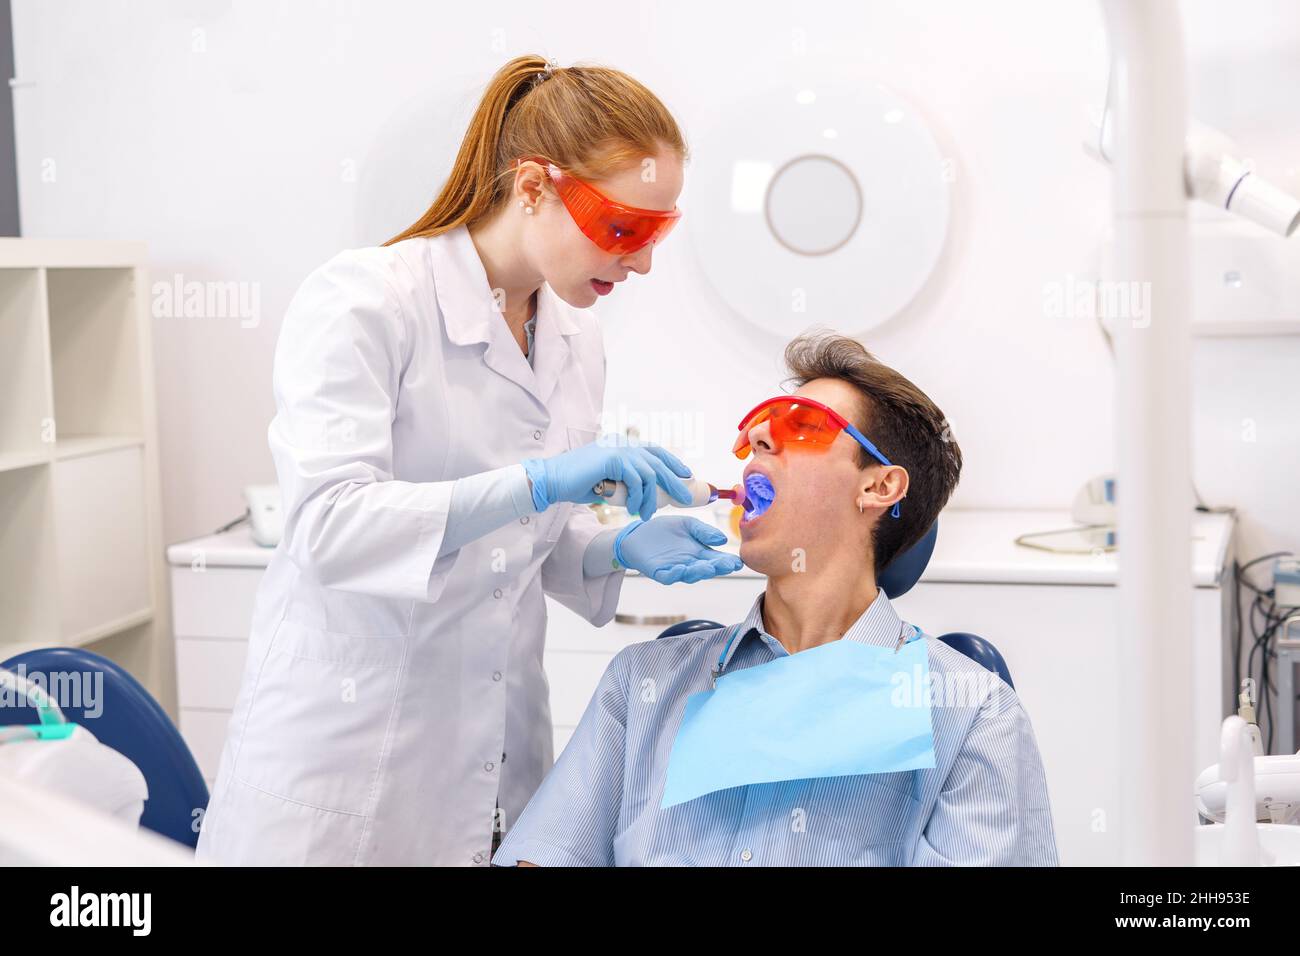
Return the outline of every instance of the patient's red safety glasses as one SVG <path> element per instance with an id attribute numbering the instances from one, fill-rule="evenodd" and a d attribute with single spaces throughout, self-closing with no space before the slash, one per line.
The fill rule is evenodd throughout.
<path id="1" fill-rule="evenodd" d="M 662 242 L 681 217 L 680 209 L 668 211 L 642 209 L 625 205 L 610 199 L 590 185 L 564 173 L 557 165 L 544 157 L 532 156 L 516 160 L 516 166 L 529 160 L 538 163 L 547 171 L 563 204 L 583 234 L 604 251 L 619 256 L 631 254 L 648 244 Z"/>
<path id="2" fill-rule="evenodd" d="M 732 449 L 738 458 L 743 459 L 748 456 L 751 450 L 749 431 L 764 421 L 768 422 L 772 437 L 779 445 L 791 444 L 824 451 L 842 430 L 846 431 L 883 465 L 893 464 L 862 433 L 842 416 L 824 404 L 799 396 L 782 396 L 765 400 L 748 413 L 741 421 L 739 427 L 740 433 Z"/>

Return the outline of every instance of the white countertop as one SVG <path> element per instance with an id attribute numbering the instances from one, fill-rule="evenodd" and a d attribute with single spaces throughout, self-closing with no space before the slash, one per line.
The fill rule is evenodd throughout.
<path id="1" fill-rule="evenodd" d="M 206 567 L 241 567 L 262 568 L 266 567 L 275 549 L 258 545 L 253 541 L 248 524 L 242 524 L 224 533 L 210 535 L 170 545 L 166 552 L 168 563 L 176 567 L 189 567 L 200 555 Z"/>
<path id="2" fill-rule="evenodd" d="M 1067 511 L 1019 510 L 946 510 L 940 517 L 940 530 L 935 551 L 921 580 L 933 583 L 1012 583 L 1094 585 L 1116 585 L 1118 578 L 1118 553 L 1093 554 L 1057 554 L 1015 544 L 1015 537 L 1029 532 L 1058 530 L 1074 526 Z M 189 566 L 200 552 L 207 567 L 265 567 L 274 549 L 255 545 L 245 524 L 230 531 L 172 545 L 167 549 L 168 562 L 175 566 Z M 1229 514 L 1193 514 L 1192 567 L 1194 587 L 1217 587 L 1230 543 L 1234 520 Z M 746 568 L 734 576 L 760 577 Z"/>

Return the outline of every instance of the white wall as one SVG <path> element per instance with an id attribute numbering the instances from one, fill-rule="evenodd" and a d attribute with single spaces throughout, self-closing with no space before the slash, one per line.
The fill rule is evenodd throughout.
<path id="1" fill-rule="evenodd" d="M 1044 316 L 1044 285 L 1095 273 L 1098 243 L 1109 215 L 1108 176 L 1079 149 L 1083 118 L 1103 97 L 1107 57 L 1100 15 L 1091 1 L 751 3 L 566 4 L 563 17 L 534 2 L 508 0 L 468 7 L 426 3 L 14 0 L 17 145 L 24 231 L 34 237 L 143 238 L 150 242 L 154 277 L 248 282 L 260 292 L 260 317 L 157 318 L 155 329 L 168 541 L 205 533 L 239 512 L 241 485 L 274 480 L 264 433 L 273 410 L 268 377 L 279 318 L 301 277 L 340 248 L 380 242 L 421 213 L 443 175 L 482 82 L 509 56 L 536 50 L 565 64 L 589 58 L 627 70 L 661 94 L 692 140 L 734 92 L 794 75 L 811 59 L 884 81 L 918 101 L 956 165 L 954 231 L 941 274 L 906 314 L 867 338 L 870 348 L 925 387 L 946 411 L 967 458 L 957 505 L 1064 507 L 1083 478 L 1113 466 L 1111 362 L 1092 323 Z M 676 410 L 702 432 L 691 463 L 719 484 L 739 474 L 727 451 L 739 412 L 775 389 L 780 341 L 746 331 L 713 294 L 691 253 L 689 168 L 683 227 L 657 254 L 655 270 L 602 301 L 609 355 L 608 409 L 616 418 Z M 1300 338 L 1197 342 L 1195 376 L 1196 481 L 1207 501 L 1242 508 L 1249 552 L 1298 544 L 1300 508 L 1294 489 L 1298 418 L 1288 407 L 1300 355 Z M 1299 192 L 1300 11 L 1283 0 L 1234 4 L 1256 15 L 1225 23 L 1220 3 L 1186 4 L 1194 113 L 1231 131 L 1263 169 Z M 807 40 L 804 62 L 794 52 L 796 30 Z"/>

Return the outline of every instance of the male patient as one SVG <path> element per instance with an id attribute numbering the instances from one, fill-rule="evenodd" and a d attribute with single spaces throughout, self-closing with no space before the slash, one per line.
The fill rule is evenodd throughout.
<path id="1" fill-rule="evenodd" d="M 777 402 L 751 418 L 737 442 L 737 455 L 753 450 L 745 475 L 765 475 L 774 494 L 769 509 L 741 522 L 743 563 L 767 576 L 766 587 L 741 625 L 631 645 L 611 661 L 574 735 L 493 858 L 496 865 L 1056 865 L 1057 856 L 1043 770 L 1028 717 L 1011 688 L 969 659 L 901 620 L 876 580 L 880 569 L 926 534 L 958 482 L 962 457 L 941 412 L 925 394 L 850 338 L 818 332 L 791 341 L 784 356 L 805 407 Z M 979 687 L 979 693 L 930 696 L 934 768 L 759 782 L 721 789 L 661 809 L 673 746 L 690 696 L 712 688 L 711 672 L 720 663 L 728 675 L 841 640 L 894 649 L 919 638 L 932 688 Z"/>

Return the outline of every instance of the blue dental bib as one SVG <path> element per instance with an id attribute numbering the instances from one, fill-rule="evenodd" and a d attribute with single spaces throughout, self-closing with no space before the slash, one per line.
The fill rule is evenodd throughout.
<path id="1" fill-rule="evenodd" d="M 792 780 L 925 769 L 936 766 L 931 719 L 927 646 L 918 636 L 896 649 L 842 639 L 759 665 L 716 676 L 713 689 L 690 695 L 671 752 L 661 810 L 710 793 L 738 786 Z"/>

